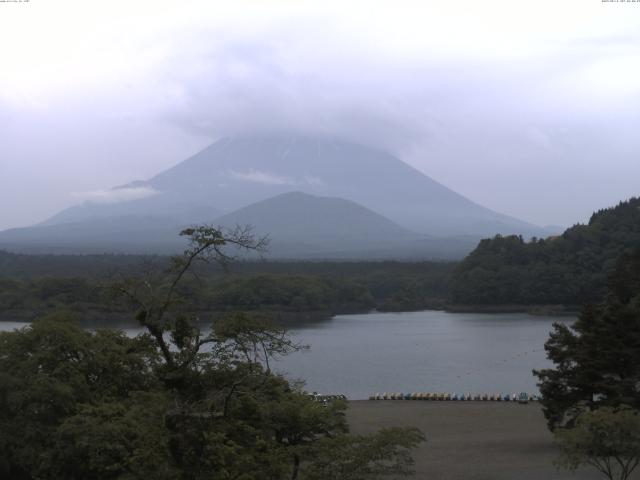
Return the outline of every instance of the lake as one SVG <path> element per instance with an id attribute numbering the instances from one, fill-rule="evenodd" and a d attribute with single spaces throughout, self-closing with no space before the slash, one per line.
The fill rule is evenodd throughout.
<path id="1" fill-rule="evenodd" d="M 311 346 L 308 351 L 298 352 L 279 360 L 273 367 L 291 379 L 306 378 L 307 390 L 325 393 L 341 393 L 352 399 L 363 399 L 374 393 L 423 391 L 460 393 L 537 392 L 536 381 L 531 372 L 535 368 L 544 368 L 550 365 L 543 347 L 554 322 L 570 323 L 574 319 L 565 317 L 532 316 L 525 314 L 488 314 L 448 313 L 440 311 L 423 311 L 404 313 L 376 313 L 336 316 L 326 321 L 305 325 L 290 332 L 298 342 Z M 0 330 L 8 330 L 25 325 L 12 322 L 0 322 Z M 124 329 L 134 335 L 139 329 Z"/>

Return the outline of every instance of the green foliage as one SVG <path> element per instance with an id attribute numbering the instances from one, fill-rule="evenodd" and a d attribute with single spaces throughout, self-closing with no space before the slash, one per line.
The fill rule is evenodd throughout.
<path id="1" fill-rule="evenodd" d="M 318 277 L 296 276 L 257 275 L 246 278 L 239 278 L 214 285 L 209 297 L 211 309 L 216 310 L 234 309 L 253 310 L 271 310 L 291 312 L 322 311 L 357 311 L 368 310 L 374 307 L 375 303 L 367 288 L 361 284 L 347 281 L 332 281 Z"/>
<path id="2" fill-rule="evenodd" d="M 425 440 L 423 434 L 416 428 L 389 428 L 384 429 L 373 435 L 365 436 L 342 435 L 331 438 L 322 439 L 315 447 L 317 451 L 314 459 L 306 470 L 303 479 L 308 480 L 338 479 L 343 480 L 373 480 L 388 476 L 400 477 L 413 475 L 413 460 L 409 451 Z"/>
<path id="3" fill-rule="evenodd" d="M 170 464 L 167 443 L 168 437 L 163 424 L 163 416 L 168 407 L 168 396 L 161 392 L 132 392 L 129 396 L 121 401 L 108 401 L 82 405 L 75 415 L 67 417 L 58 427 L 53 437 L 54 445 L 47 453 L 48 459 L 43 460 L 47 468 L 47 477 L 52 478 L 134 479 L 143 478 L 171 479 L 178 477 L 178 471 Z"/>
<path id="4" fill-rule="evenodd" d="M 604 407 L 597 410 L 586 412 L 580 415 L 572 428 L 558 430 L 555 435 L 557 441 L 561 449 L 561 454 L 557 464 L 573 472 L 581 465 L 593 466 L 610 480 L 627 480 L 640 462 L 640 413 L 627 408 L 619 409 Z"/>
<path id="5" fill-rule="evenodd" d="M 118 331 L 87 331 L 65 316 L 44 318 L 19 331 L 0 333 L 0 477 L 20 480 L 45 479 L 130 479 L 153 478 L 172 480 L 271 480 L 289 478 L 318 478 L 319 473 L 333 467 L 331 478 L 362 478 L 362 471 L 377 476 L 409 472 L 412 461 L 408 451 L 423 439 L 420 433 L 412 429 L 396 429 L 369 436 L 349 437 L 344 416 L 345 402 L 335 402 L 327 406 L 318 403 L 269 369 L 270 359 L 300 349 L 280 327 L 274 326 L 260 316 L 235 313 L 217 318 L 206 336 L 197 327 L 198 303 L 183 286 L 186 275 L 199 260 L 225 262 L 231 258 L 220 248 L 231 245 L 252 249 L 261 246 L 244 229 L 225 233 L 207 226 L 182 232 L 191 238 L 190 247 L 161 270 L 151 270 L 115 283 L 113 291 L 122 295 L 147 333 L 131 339 Z M 338 461 L 328 466 L 330 455 Z"/>
<path id="6" fill-rule="evenodd" d="M 153 390 L 158 385 L 151 373 L 157 357 L 154 349 L 147 336 L 131 339 L 116 331 L 90 332 L 83 330 L 72 321 L 63 317 L 49 317 L 36 321 L 29 327 L 14 333 L 0 333 L 0 454 L 4 461 L 4 478 L 61 478 L 51 474 L 57 435 L 62 424 L 80 413 L 84 406 L 107 402 L 125 401 L 133 392 Z"/>
<path id="7" fill-rule="evenodd" d="M 104 304 L 104 299 L 101 291 L 97 284 L 87 279 L 79 278 L 44 278 L 26 280 L 8 279 L 0 280 L 0 312 L 18 319 L 32 320 L 34 318 L 63 308 L 69 310 L 86 313 L 93 309 L 108 311 Z"/>
<path id="8" fill-rule="evenodd" d="M 607 276 L 612 270 L 618 257 L 640 245 L 640 198 L 633 198 L 613 208 L 602 210 L 592 215 L 588 225 L 577 225 L 565 231 L 561 236 L 544 239 L 533 239 L 529 242 L 518 236 L 497 237 L 481 241 L 477 248 L 457 267 L 452 280 L 452 301 L 456 304 L 487 305 L 509 304 L 530 305 L 580 305 L 604 298 Z"/>
<path id="9" fill-rule="evenodd" d="M 619 259 L 616 269 L 610 279 L 606 301 L 599 305 L 586 307 L 572 327 L 556 324 L 545 346 L 548 357 L 555 363 L 555 368 L 533 372 L 539 377 L 545 415 L 551 428 L 571 424 L 582 411 L 604 406 L 614 406 L 625 405 L 640 410 L 640 322 L 640 250 L 634 254 L 624 255 Z"/>
<path id="10" fill-rule="evenodd" d="M 354 455 L 352 462 L 372 472 L 408 471 L 412 461 L 408 453 L 419 437 L 412 430 L 399 430 L 393 436 L 349 437 L 344 417 L 345 404 L 338 401 L 326 407 L 291 387 L 283 378 L 269 373 L 263 355 L 284 354 L 292 348 L 282 331 L 253 318 L 235 315 L 215 326 L 212 336 L 201 339 L 212 347 L 207 351 L 173 350 L 171 366 L 163 359 L 162 352 L 147 335 L 131 339 L 116 331 L 88 332 L 65 318 L 42 319 L 19 331 L 0 334 L 0 428 L 0 477 L 20 479 L 47 479 L 226 478 L 268 479 L 291 478 L 294 469 L 302 478 L 314 478 L 330 448 L 339 453 L 348 473 L 349 455 Z M 345 474 L 331 478 L 360 478 Z M 393 468 L 381 468 L 389 461 Z"/>

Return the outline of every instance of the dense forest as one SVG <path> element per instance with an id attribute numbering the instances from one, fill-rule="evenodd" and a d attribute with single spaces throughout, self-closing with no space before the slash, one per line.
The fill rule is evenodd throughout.
<path id="1" fill-rule="evenodd" d="M 269 312 L 277 319 L 288 321 L 313 312 L 312 319 L 339 313 L 365 312 L 374 309 L 385 311 L 410 310 L 439 307 L 445 304 L 448 292 L 448 278 L 455 265 L 451 263 L 423 262 L 408 263 L 396 262 L 237 262 L 229 271 L 202 265 L 194 269 L 196 274 L 185 280 L 181 289 L 202 312 L 214 313 L 239 310 Z M 168 267 L 168 258 L 116 255 L 66 256 L 41 255 L 35 256 L 0 252 L 0 320 L 29 320 L 60 309 L 78 313 L 85 323 L 97 324 L 126 322 L 131 320 L 126 308 L 113 299 L 109 286 L 119 278 L 150 269 L 161 270 Z"/>
<path id="2" fill-rule="evenodd" d="M 633 198 L 610 208 L 593 213 L 587 225 L 576 225 L 568 229 L 561 236 L 526 241 L 520 236 L 501 236 L 481 241 L 477 248 L 456 267 L 452 277 L 451 299 L 453 304 L 486 306 L 510 304 L 525 305 L 578 305 L 597 302 L 603 298 L 607 278 L 621 255 L 640 245 L 640 198 Z"/>

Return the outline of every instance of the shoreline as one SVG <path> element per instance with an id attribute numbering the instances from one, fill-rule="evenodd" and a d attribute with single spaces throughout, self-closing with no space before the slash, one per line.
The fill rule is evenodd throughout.
<path id="1" fill-rule="evenodd" d="M 338 316 L 357 315 L 363 315 L 375 313 L 387 314 L 427 312 L 436 312 L 466 314 L 526 314 L 534 317 L 541 316 L 576 317 L 580 312 L 577 308 L 561 306 L 490 305 L 480 306 L 451 305 L 440 308 L 432 308 L 401 310 L 371 310 L 340 312 L 335 313 L 321 310 L 302 312 L 288 312 L 266 311 L 267 315 L 272 315 L 278 318 L 277 324 L 287 328 L 328 321 Z M 68 311 L 73 315 L 77 316 L 81 325 L 92 328 L 134 328 L 139 325 L 131 319 L 131 314 L 127 312 L 107 312 L 102 318 L 101 314 L 93 309 L 86 312 Z M 22 314 L 11 311 L 4 312 L 4 315 L 0 315 L 0 323 L 30 323 L 36 319 L 55 312 L 54 309 L 50 312 L 39 312 L 27 314 Z M 227 311 L 204 312 L 212 318 L 229 313 Z M 86 314 L 85 320 L 81 317 Z M 208 322 L 200 322 L 204 324 Z"/>
<path id="2" fill-rule="evenodd" d="M 490 314 L 511 313 L 525 313 L 534 316 L 577 316 L 581 310 L 580 306 L 568 305 L 531 305 L 509 304 L 497 304 L 493 305 L 448 305 L 444 307 L 444 311 L 451 313 L 486 313 Z"/>

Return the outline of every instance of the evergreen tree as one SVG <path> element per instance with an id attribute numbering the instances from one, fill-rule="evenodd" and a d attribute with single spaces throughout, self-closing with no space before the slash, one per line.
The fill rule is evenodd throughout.
<path id="1" fill-rule="evenodd" d="M 465 305 L 563 305 L 574 307 L 588 303 L 603 301 L 606 294 L 607 278 L 612 272 L 619 257 L 640 246 L 640 198 L 632 198 L 612 208 L 604 209 L 594 213 L 586 225 L 578 224 L 568 229 L 561 235 L 542 240 L 532 239 L 529 243 L 519 236 L 500 236 L 482 241 L 456 268 L 452 278 L 451 299 L 454 304 Z"/>
<path id="2" fill-rule="evenodd" d="M 634 409 L 640 409 L 640 251 L 619 257 L 615 271 L 610 278 L 606 300 L 598 305 L 585 307 L 578 320 L 570 327 L 557 323 L 545 346 L 548 358 L 554 362 L 556 368 L 534 371 L 540 381 L 539 385 L 543 398 L 544 412 L 550 428 L 572 424 L 581 412 L 604 406 L 616 407 L 624 404 Z"/>

